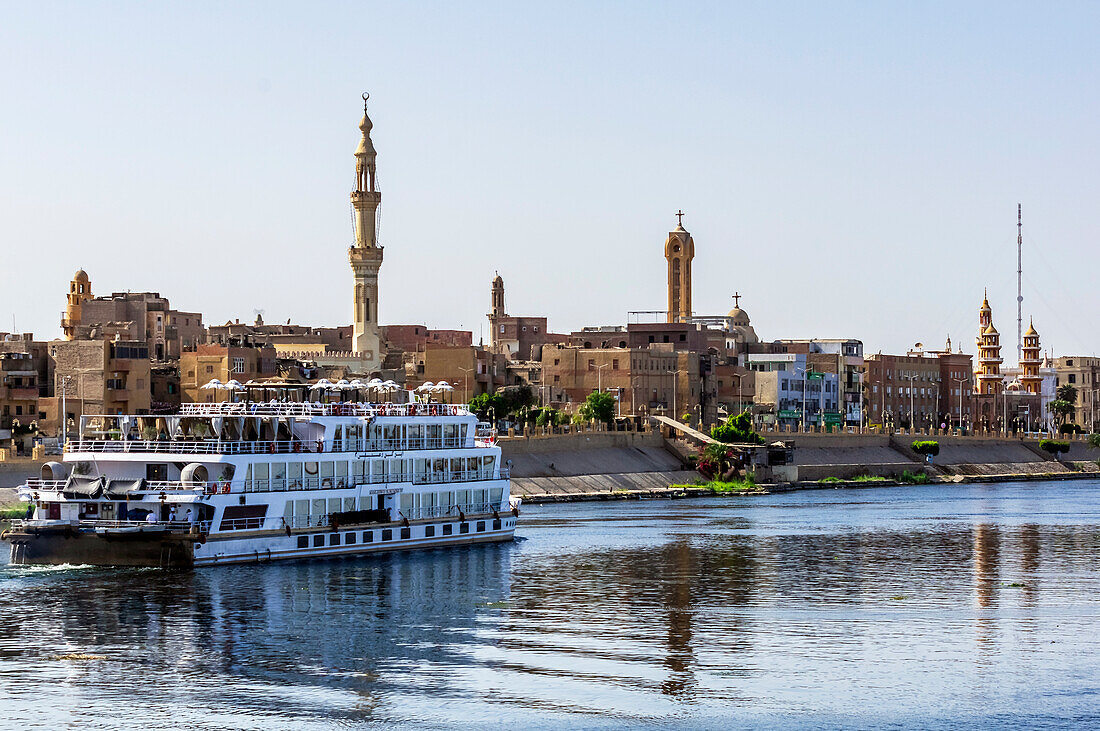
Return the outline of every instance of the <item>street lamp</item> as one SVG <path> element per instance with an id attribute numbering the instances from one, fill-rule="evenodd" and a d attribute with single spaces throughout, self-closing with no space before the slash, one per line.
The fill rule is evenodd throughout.
<path id="1" fill-rule="evenodd" d="M 730 375 L 738 380 L 738 411 L 739 413 L 743 412 L 742 391 L 742 381 L 743 377 L 748 374 L 738 374 L 734 373 Z"/>
<path id="2" fill-rule="evenodd" d="M 802 374 L 802 417 L 800 425 L 800 429 L 802 432 L 806 432 L 806 404 L 807 382 L 806 376 L 807 368 L 801 368 L 797 367 L 793 370 Z"/>
<path id="3" fill-rule="evenodd" d="M 964 384 L 969 383 L 970 379 L 968 378 L 952 378 L 952 381 L 959 383 L 959 414 L 958 423 L 960 430 L 963 425 Z"/>
<path id="4" fill-rule="evenodd" d="M 474 368 L 461 368 L 458 369 L 464 373 L 463 383 L 464 387 L 464 399 L 467 404 L 469 404 L 468 391 L 468 386 L 469 374 L 473 373 Z"/>
<path id="5" fill-rule="evenodd" d="M 598 391 L 602 393 L 602 369 L 611 365 L 606 363 L 597 367 L 598 377 Z"/>
<path id="6" fill-rule="evenodd" d="M 678 371 L 670 370 L 665 372 L 674 376 L 674 384 L 672 394 L 672 409 L 673 419 L 678 421 L 676 405 L 678 385 Z"/>
<path id="7" fill-rule="evenodd" d="M 906 375 L 901 377 L 910 381 L 909 393 L 910 397 L 909 427 L 911 431 L 914 424 L 914 383 L 918 376 L 915 374 Z"/>

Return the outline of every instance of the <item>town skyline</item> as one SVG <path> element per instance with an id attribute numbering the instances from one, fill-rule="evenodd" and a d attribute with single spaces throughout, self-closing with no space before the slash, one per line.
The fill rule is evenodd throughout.
<path id="1" fill-rule="evenodd" d="M 202 10 L 131 10 L 117 29 L 75 10 L 47 39 L 49 12 L 23 9 L 5 33 L 24 67 L 3 89 L 23 112 L 0 123 L 6 138 L 20 140 L 1 204 L 14 248 L 3 274 L 5 327 L 55 338 L 59 295 L 78 266 L 91 272 L 98 292 L 156 290 L 214 324 L 264 311 L 266 321 L 348 325 L 346 250 L 352 238 L 347 200 L 359 92 L 371 89 L 384 203 L 380 239 L 388 254 L 379 282 L 379 321 L 484 332 L 490 278 L 499 270 L 508 281 L 511 311 L 548 317 L 557 332 L 625 322 L 629 311 L 664 307 L 662 244 L 680 208 L 698 247 L 693 311 L 719 316 L 738 291 L 762 338 L 859 337 L 870 351 L 902 352 L 917 342 L 938 348 L 947 336 L 973 353 L 972 314 L 985 288 L 1007 342 L 1015 314 L 1015 206 L 1024 204 L 1024 317 L 1034 316 L 1052 353 L 1095 354 L 1086 313 L 1099 305 L 1086 267 L 1062 265 L 1090 254 L 1098 225 L 1089 219 L 1096 151 L 1085 133 L 1091 80 L 1094 51 L 1072 27 L 1083 9 L 1045 15 L 1034 25 L 990 17 L 988 27 L 1029 46 L 1028 59 L 997 50 L 988 64 L 979 60 L 993 42 L 964 28 L 953 35 L 922 17 L 906 32 L 885 16 L 818 18 L 807 8 L 787 40 L 831 60 L 814 73 L 811 54 L 775 67 L 782 12 L 695 10 L 675 19 L 646 6 L 614 28 L 606 9 L 587 10 L 585 34 L 604 33 L 621 60 L 583 51 L 582 38 L 562 39 L 579 59 L 558 58 L 542 43 L 557 25 L 519 32 L 520 18 L 489 15 L 473 37 L 507 37 L 501 48 L 464 49 L 453 39 L 432 50 L 442 28 L 411 36 L 417 13 L 379 10 L 377 27 L 393 31 L 352 64 L 361 37 L 331 30 L 339 10 L 318 13 L 307 32 L 333 31 L 334 44 L 299 71 L 261 42 L 277 28 L 242 11 L 224 11 L 225 33 L 214 32 Z M 696 46 L 657 65 L 651 58 L 662 32 L 694 37 Z M 43 97 L 34 87 L 50 74 L 69 74 L 81 84 L 69 95 Z M 396 45 L 410 39 L 427 66 L 456 62 L 439 78 L 401 60 Z M 99 51 L 138 27 L 149 33 L 78 67 L 79 49 Z M 186 70 L 170 52 L 199 47 L 223 54 Z M 847 79 L 846 66 L 879 53 L 886 69 Z M 946 79 L 931 61 L 945 47 L 955 53 L 956 75 Z M 816 19 L 847 43 L 814 42 L 807 26 Z M 127 64 L 152 43 L 165 44 L 144 69 Z M 1018 100 L 1075 100 L 1080 106 L 1050 110 Z M 95 30 L 71 50 L 59 48 L 78 31 L 79 20 Z M 1054 56 L 1077 59 L 1058 76 L 1047 73 Z M 741 75 L 714 70 L 733 60 L 752 61 Z M 529 75 L 497 67 L 511 53 Z M 239 29 L 244 50 L 231 50 L 226 34 Z M 472 33 L 471 20 L 438 15 Z M 131 92 L 120 92 L 112 73 L 123 73 Z M 885 50 L 886 39 L 906 42 L 897 54 Z M 959 12 L 964 20 L 982 16 L 975 6 Z M 783 80 L 792 91 L 766 96 Z M 493 91 L 471 81 L 490 75 Z M 1052 135 L 1031 134 L 1049 121 Z M 163 266 L 174 251 L 182 264 Z M 876 92 L 877 107 L 859 93 Z"/>

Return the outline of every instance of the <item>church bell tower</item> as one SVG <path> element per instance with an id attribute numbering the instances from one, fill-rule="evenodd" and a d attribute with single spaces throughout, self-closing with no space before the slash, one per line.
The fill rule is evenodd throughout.
<path id="1" fill-rule="evenodd" d="M 694 243 L 690 233 L 685 230 L 682 225 L 683 210 L 677 212 L 678 226 L 668 234 L 665 244 L 665 256 L 668 263 L 668 293 L 667 322 L 671 323 L 688 321 L 692 315 L 691 286 L 691 266 L 694 255 Z"/>
<path id="2" fill-rule="evenodd" d="M 381 197 L 376 178 L 376 152 L 370 136 L 373 125 L 367 113 L 367 100 L 370 94 L 363 94 L 364 112 L 359 128 L 363 134 L 355 153 L 356 163 L 356 186 L 351 195 L 355 225 L 355 242 L 349 250 L 349 259 L 354 279 L 353 349 L 365 359 L 378 365 L 381 361 L 381 343 L 378 325 L 378 274 L 383 258 L 383 248 L 378 245 L 377 234 L 378 213 Z"/>

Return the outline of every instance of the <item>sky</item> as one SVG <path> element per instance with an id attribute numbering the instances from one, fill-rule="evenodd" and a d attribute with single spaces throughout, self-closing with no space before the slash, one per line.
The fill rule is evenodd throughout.
<path id="1" fill-rule="evenodd" d="M 1024 214 L 1024 309 L 1055 356 L 1100 351 L 1098 264 L 1100 169 L 1100 3 L 780 3 L 367 3 L 113 3 L 3 2 L 0 11 L 0 327 L 57 338 L 67 285 L 77 267 L 89 272 L 94 293 L 155 290 L 212 325 L 236 318 L 333 326 L 351 322 L 352 283 L 346 250 L 352 239 L 350 204 L 362 93 L 368 90 L 382 195 L 380 321 L 484 332 L 494 272 L 504 277 L 510 315 L 547 315 L 554 332 L 627 322 L 629 311 L 666 309 L 664 241 L 680 208 L 696 243 L 693 298 L 697 315 L 724 314 L 738 291 L 760 338 L 860 338 L 869 354 L 953 342 L 972 352 L 984 287 L 1008 351 L 1015 346 L 1016 207 Z"/>

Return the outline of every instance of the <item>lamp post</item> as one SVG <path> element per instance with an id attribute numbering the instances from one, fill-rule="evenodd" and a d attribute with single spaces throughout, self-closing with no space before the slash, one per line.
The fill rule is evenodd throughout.
<path id="1" fill-rule="evenodd" d="M 72 376 L 67 375 L 62 377 L 61 410 L 59 417 L 61 436 L 61 449 L 63 454 L 67 441 L 67 431 L 68 421 L 66 405 L 66 398 L 67 384 L 72 378 Z"/>
<path id="2" fill-rule="evenodd" d="M 964 393 L 964 384 L 969 383 L 970 378 L 952 378 L 952 381 L 959 383 L 959 409 L 958 425 L 961 430 L 963 424 L 963 415 Z"/>
<path id="3" fill-rule="evenodd" d="M 912 431 L 914 423 L 914 384 L 917 377 L 916 373 L 901 377 L 910 381 L 909 393 L 910 397 L 909 427 Z"/>
<path id="4" fill-rule="evenodd" d="M 609 366 L 609 364 L 604 364 L 597 367 L 598 377 L 598 391 L 602 393 L 602 369 Z"/>
<path id="5" fill-rule="evenodd" d="M 678 421 L 677 411 L 676 407 L 678 384 L 678 371 L 672 370 L 665 372 L 672 375 L 674 379 L 674 383 L 672 393 L 672 407 L 673 419 Z"/>
<path id="6" fill-rule="evenodd" d="M 464 373 L 463 383 L 464 387 L 464 399 L 467 404 L 469 404 L 468 391 L 468 386 L 469 374 L 473 373 L 474 368 L 460 368 L 458 369 Z"/>
<path id="7" fill-rule="evenodd" d="M 738 380 L 738 411 L 739 413 L 743 412 L 742 387 L 742 380 L 745 374 L 738 374 L 734 373 L 730 375 Z"/>

